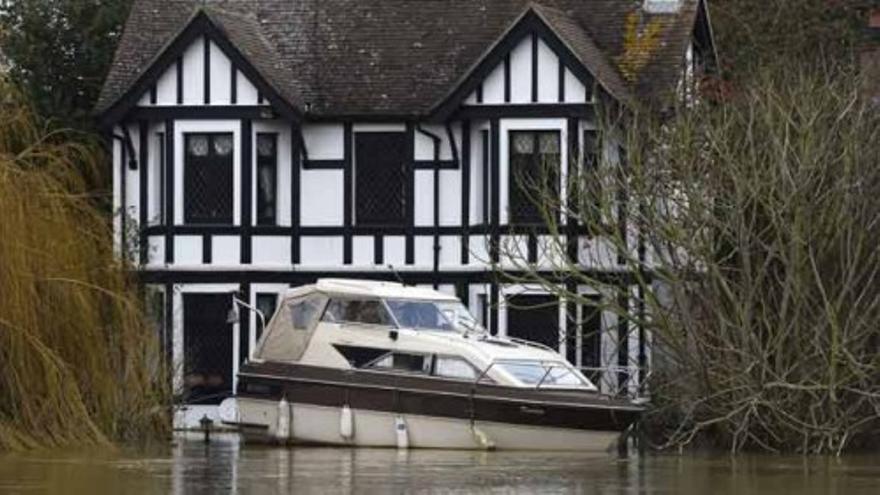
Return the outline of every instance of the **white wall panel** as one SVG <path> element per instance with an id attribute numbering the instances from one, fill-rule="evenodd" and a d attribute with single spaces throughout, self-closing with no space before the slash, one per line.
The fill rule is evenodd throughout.
<path id="1" fill-rule="evenodd" d="M 416 265 L 422 267 L 432 267 L 433 263 L 434 243 L 433 236 L 416 236 L 414 240 L 415 262 Z"/>
<path id="2" fill-rule="evenodd" d="M 175 264 L 182 265 L 193 265 L 202 264 L 203 257 L 202 244 L 202 236 L 180 235 L 174 236 L 174 258 Z"/>
<path id="3" fill-rule="evenodd" d="M 541 103 L 554 103 L 558 102 L 559 85 L 558 80 L 558 72 L 559 60 L 556 54 L 548 47 L 544 41 L 539 39 L 538 44 L 538 101 Z"/>
<path id="4" fill-rule="evenodd" d="M 160 136 L 158 133 L 164 131 L 164 125 L 156 125 L 150 127 L 150 133 L 148 137 L 148 153 L 149 157 L 148 164 L 148 224 L 153 225 L 160 224 L 164 205 L 160 204 L 163 198 L 162 191 L 164 186 L 161 181 L 164 172 L 161 169 L 163 158 L 159 153 L 163 149 L 160 143 Z"/>
<path id="5" fill-rule="evenodd" d="M 532 51 L 532 40 L 529 35 L 510 52 L 510 62 L 511 66 L 510 70 L 511 86 L 511 103 L 531 103 L 532 67 L 531 57 Z"/>
<path id="6" fill-rule="evenodd" d="M 469 265 L 485 265 L 490 263 L 489 249 L 489 240 L 488 236 L 471 235 L 469 242 Z"/>
<path id="7" fill-rule="evenodd" d="M 291 257 L 291 238 L 287 236 L 254 236 L 251 241 L 252 243 L 252 263 L 256 265 L 266 265 L 289 266 Z"/>
<path id="8" fill-rule="evenodd" d="M 344 220 L 343 215 L 344 204 L 343 192 L 343 171 L 337 170 L 303 170 L 300 177 L 301 181 L 300 191 L 301 197 L 301 225 L 306 226 L 341 226 Z"/>
<path id="9" fill-rule="evenodd" d="M 199 38 L 186 49 L 183 55 L 183 88 L 184 96 L 183 100 L 185 105 L 202 105 L 204 102 L 204 42 L 203 38 Z"/>
<path id="10" fill-rule="evenodd" d="M 320 160 L 341 160 L 344 156 L 344 126 L 341 124 L 308 124 L 303 126 L 303 134 L 309 159 Z"/>
<path id="11" fill-rule="evenodd" d="M 222 50 L 216 44 L 212 42 L 210 48 L 211 99 L 210 102 L 214 105 L 229 105 L 231 102 L 231 62 Z"/>
<path id="12" fill-rule="evenodd" d="M 352 261 L 354 265 L 373 265 L 375 260 L 374 255 L 374 236 L 354 236 L 352 240 Z"/>
<path id="13" fill-rule="evenodd" d="M 440 236 L 440 245 L 441 249 L 439 255 L 439 262 L 441 266 L 446 267 L 461 266 L 461 236 Z"/>
<path id="14" fill-rule="evenodd" d="M 433 186 L 433 176 L 434 172 L 430 170 L 416 170 L 414 174 L 415 188 L 415 196 L 414 200 L 415 204 L 415 225 L 420 226 L 433 226 L 434 218 L 433 210 L 434 206 L 433 201 L 434 197 Z"/>
<path id="15" fill-rule="evenodd" d="M 239 265 L 241 260 L 240 253 L 241 242 L 239 236 L 212 236 L 212 265 L 229 266 Z"/>
<path id="16" fill-rule="evenodd" d="M 259 93 L 256 87 L 239 69 L 236 76 L 237 78 L 237 104 L 244 105 L 257 105 L 259 100 Z"/>
<path id="17" fill-rule="evenodd" d="M 165 236 L 149 236 L 148 240 L 147 261 L 147 266 L 153 267 L 156 266 L 160 266 L 164 264 L 165 256 Z"/>
<path id="18" fill-rule="evenodd" d="M 461 225 L 461 170 L 441 170 L 439 174 L 440 176 L 440 186 L 439 190 L 440 204 L 440 226 L 457 226 Z"/>
<path id="19" fill-rule="evenodd" d="M 503 62 L 490 73 L 490 74 L 483 82 L 483 102 L 487 104 L 493 104 L 504 103 L 504 79 Z"/>
<path id="20" fill-rule="evenodd" d="M 303 266 L 330 267 L 338 268 L 343 262 L 343 238 L 338 236 L 314 237 L 309 236 L 301 238 L 301 261 Z"/>
<path id="21" fill-rule="evenodd" d="M 396 267 L 404 265 L 406 260 L 405 255 L 406 239 L 402 236 L 385 236 L 383 242 L 383 253 L 384 255 L 383 260 L 385 265 L 392 265 Z"/>
<path id="22" fill-rule="evenodd" d="M 586 102 L 586 88 L 574 74 L 570 70 L 566 69 L 565 74 L 565 103 L 582 103 Z"/>
<path id="23" fill-rule="evenodd" d="M 177 65 L 173 62 L 159 78 L 157 84 L 157 105 L 177 105 Z"/>

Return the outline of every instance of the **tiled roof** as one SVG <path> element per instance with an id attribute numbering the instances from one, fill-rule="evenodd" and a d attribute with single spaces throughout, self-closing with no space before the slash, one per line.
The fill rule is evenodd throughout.
<path id="1" fill-rule="evenodd" d="M 301 110 L 307 104 L 311 115 L 426 115 L 451 89 L 527 8 L 533 8 L 610 93 L 618 99 L 651 98 L 674 89 L 681 70 L 686 45 L 690 38 L 700 0 L 684 0 L 678 14 L 647 14 L 641 10 L 642 0 L 338 0 L 135 0 L 110 72 L 96 109 L 104 112 L 125 93 L 200 8 L 204 10 L 279 94 Z M 627 42 L 627 30 L 654 32 L 657 40 L 651 44 Z M 627 57 L 638 60 L 637 73 L 624 75 L 619 67 Z"/>

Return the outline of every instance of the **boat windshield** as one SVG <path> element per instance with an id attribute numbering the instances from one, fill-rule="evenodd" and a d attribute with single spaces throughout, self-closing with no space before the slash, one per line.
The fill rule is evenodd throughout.
<path id="1" fill-rule="evenodd" d="M 459 329 L 468 332 L 485 333 L 485 329 L 481 326 L 477 320 L 469 311 L 465 305 L 458 301 L 441 301 L 436 303 L 440 310 L 446 317 L 451 322 Z"/>
<path id="2" fill-rule="evenodd" d="M 499 362 L 498 366 L 524 385 L 532 385 L 538 387 L 581 388 L 595 389 L 594 385 L 564 363 L 551 361 L 516 360 L 518 361 L 509 361 Z"/>
<path id="3" fill-rule="evenodd" d="M 448 319 L 436 301 L 410 300 L 399 300 L 389 299 L 385 301 L 392 314 L 399 326 L 409 328 L 427 330 L 454 331 L 455 327 L 452 322 Z"/>

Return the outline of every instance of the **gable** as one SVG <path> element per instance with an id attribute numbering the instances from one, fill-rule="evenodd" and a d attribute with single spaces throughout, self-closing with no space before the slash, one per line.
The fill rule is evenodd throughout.
<path id="1" fill-rule="evenodd" d="M 585 81 L 566 66 L 566 61 L 561 57 L 537 34 L 532 34 L 520 40 L 488 73 L 477 85 L 464 101 L 464 105 L 498 104 L 559 103 L 586 103 L 592 101 L 591 77 Z"/>
<path id="2" fill-rule="evenodd" d="M 188 106 L 209 105 L 263 105 L 267 104 L 257 87 L 245 73 L 230 59 L 219 45 L 206 36 L 201 36 L 189 44 L 175 61 L 171 64 L 149 84 L 149 88 L 142 92 L 137 105 L 141 107 L 184 105 Z"/>
<path id="3" fill-rule="evenodd" d="M 111 102 L 106 102 L 99 119 L 104 128 L 122 120 L 131 109 L 139 106 L 166 105 L 196 106 L 217 104 L 240 105 L 261 104 L 263 100 L 290 120 L 299 120 L 300 114 L 291 101 L 296 100 L 286 93 L 283 97 L 264 77 L 265 70 L 279 65 L 271 49 L 258 34 L 250 19 L 223 13 L 215 13 L 211 17 L 206 9 L 199 9 L 180 31 L 146 67 L 133 84 L 119 97 Z M 214 81 L 215 73 L 219 78 Z"/>

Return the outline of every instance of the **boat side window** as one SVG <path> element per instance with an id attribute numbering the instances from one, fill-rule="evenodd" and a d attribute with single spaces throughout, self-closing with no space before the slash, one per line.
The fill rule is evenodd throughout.
<path id="1" fill-rule="evenodd" d="M 476 369 L 469 363 L 463 359 L 457 357 L 443 356 L 437 356 L 434 368 L 434 374 L 441 377 L 468 380 L 472 381 L 477 379 L 478 373 Z"/>
<path id="2" fill-rule="evenodd" d="M 290 317 L 291 325 L 294 329 L 301 330 L 308 330 L 312 322 L 320 311 L 321 308 L 322 298 L 315 297 L 313 298 L 307 298 L 292 302 L 288 307 Z"/>
<path id="3" fill-rule="evenodd" d="M 337 323 L 346 322 L 388 326 L 392 326 L 393 322 L 384 305 L 378 300 L 334 299 L 330 301 L 322 320 Z"/>
<path id="4" fill-rule="evenodd" d="M 374 369 L 428 374 L 430 373 L 431 363 L 430 356 L 415 354 L 395 352 L 389 352 L 366 366 L 367 369 Z"/>

